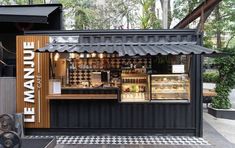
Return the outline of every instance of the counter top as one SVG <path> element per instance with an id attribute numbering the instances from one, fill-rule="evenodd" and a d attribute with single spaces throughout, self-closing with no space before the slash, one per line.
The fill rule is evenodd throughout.
<path id="1" fill-rule="evenodd" d="M 52 94 L 54 95 L 50 95 L 46 96 L 46 99 L 51 100 L 58 100 L 69 99 L 71 100 L 76 99 L 74 100 L 79 99 L 77 100 L 82 99 L 80 100 L 85 99 L 94 99 L 92 100 L 97 99 L 118 99 L 118 95 L 116 94 Z"/>
<path id="2" fill-rule="evenodd" d="M 203 96 L 216 96 L 218 94 L 214 91 L 216 90 L 207 89 L 203 89 Z"/>
<path id="3" fill-rule="evenodd" d="M 85 88 L 77 87 L 63 87 L 60 89 L 74 89 L 87 90 L 97 90 L 95 89 L 100 90 L 105 90 L 116 89 L 120 89 L 117 87 L 89 87 Z"/>

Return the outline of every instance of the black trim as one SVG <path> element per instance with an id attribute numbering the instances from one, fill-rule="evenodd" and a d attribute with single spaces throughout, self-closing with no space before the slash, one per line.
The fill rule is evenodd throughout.
<path id="1" fill-rule="evenodd" d="M 48 30 L 42 31 L 25 31 L 24 34 L 30 35 L 47 35 L 51 36 L 56 35 L 68 36 L 80 34 L 78 35 L 90 35 L 88 34 L 97 35 L 101 35 L 101 33 L 104 35 L 136 35 L 134 34 L 139 35 L 175 35 L 179 34 L 190 35 L 194 35 L 196 34 L 196 30 L 194 29 L 175 29 L 171 30 L 167 29 L 164 30 L 164 29 L 159 30 L 153 29 L 144 30 L 140 29 L 119 30 L 117 29 L 112 29 L 108 30 L 70 30 L 52 31 L 46 31 Z"/>
<path id="2" fill-rule="evenodd" d="M 0 22 L 14 22 L 29 23 L 48 23 L 48 17 L 46 16 L 30 16 L 26 15 L 28 16 L 16 15 L 1 15 L 0 13 Z"/>
<path id="3" fill-rule="evenodd" d="M 58 3 L 59 4 L 40 4 L 26 5 L 0 5 L 0 9 L 2 7 L 41 7 L 50 6 L 54 6 L 63 7 L 63 5 Z"/>
<path id="4" fill-rule="evenodd" d="M 182 136 L 195 136 L 195 129 L 164 129 L 166 130 L 160 129 L 143 129 L 145 130 L 137 129 L 104 129 L 95 129 L 97 128 L 88 129 L 68 128 L 26 128 L 25 131 L 25 135 L 101 135 L 105 134 L 112 135 L 139 135 L 137 136 L 146 135 L 163 135 Z"/>

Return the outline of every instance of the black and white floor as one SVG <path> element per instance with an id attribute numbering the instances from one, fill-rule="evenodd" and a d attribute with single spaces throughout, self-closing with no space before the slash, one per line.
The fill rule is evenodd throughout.
<path id="1" fill-rule="evenodd" d="M 57 144 L 64 144 L 62 145 L 71 144 L 95 144 L 99 144 L 106 145 L 104 144 L 113 145 L 210 145 L 210 143 L 204 139 L 199 137 L 181 136 L 107 136 L 94 136 L 90 135 L 88 136 L 56 136 L 57 142 Z M 53 136 L 25 136 L 28 138 L 48 138 Z"/>

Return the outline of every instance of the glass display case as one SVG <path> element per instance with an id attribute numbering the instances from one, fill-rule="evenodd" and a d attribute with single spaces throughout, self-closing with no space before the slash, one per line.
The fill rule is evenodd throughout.
<path id="1" fill-rule="evenodd" d="M 122 89 L 121 96 L 121 102 L 146 102 L 150 101 L 149 99 L 148 82 L 148 75 L 144 73 L 129 73 L 123 72 L 121 75 L 122 82 L 122 86 L 121 91 Z"/>
<path id="2" fill-rule="evenodd" d="M 151 75 L 151 97 L 152 101 L 171 101 L 175 102 L 180 101 L 187 101 L 187 103 L 190 99 L 190 83 L 189 78 L 187 74 L 157 74 L 155 75 Z"/>

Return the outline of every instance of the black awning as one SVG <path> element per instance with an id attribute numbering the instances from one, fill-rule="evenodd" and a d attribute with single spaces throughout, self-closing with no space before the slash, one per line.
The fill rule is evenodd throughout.
<path id="1" fill-rule="evenodd" d="M 27 5 L 20 6 L 20 5 L 18 6 L 0 6 L 0 22 L 13 22 L 32 23 L 48 23 L 48 16 L 54 11 L 61 6 L 59 5 L 37 5 L 29 6 L 31 5 L 25 6 Z"/>
<path id="2" fill-rule="evenodd" d="M 139 43 L 126 43 L 124 44 L 120 43 L 108 44 L 110 43 L 104 44 L 83 44 L 69 43 L 71 44 L 65 43 L 61 43 L 49 44 L 48 46 L 41 48 L 37 49 L 36 52 L 58 52 L 62 53 L 65 52 L 74 53 L 72 52 L 79 53 L 91 53 L 95 52 L 100 53 L 118 53 L 119 56 L 135 56 L 156 55 L 180 55 L 201 54 L 207 55 L 216 54 L 220 54 L 220 52 L 206 48 L 202 46 L 196 45 L 196 43 L 190 42 L 191 43 L 180 42 L 178 43 L 174 42 L 170 42 L 162 44 L 152 43 L 143 44 Z"/>

